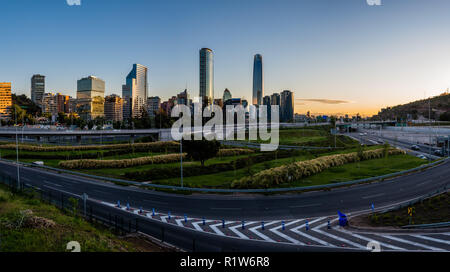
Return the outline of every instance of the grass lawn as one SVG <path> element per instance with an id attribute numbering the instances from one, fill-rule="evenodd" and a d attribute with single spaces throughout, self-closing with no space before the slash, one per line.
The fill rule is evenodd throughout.
<path id="1" fill-rule="evenodd" d="M 155 245 L 146 245 L 141 241 L 136 241 L 135 239 L 123 238 L 118 237 L 102 226 L 95 226 L 78 217 L 73 217 L 68 213 L 64 213 L 55 207 L 41 202 L 40 200 L 24 195 L 13 194 L 4 186 L 0 184 L 0 252 L 65 252 L 67 243 L 71 241 L 77 241 L 80 243 L 82 252 L 118 252 L 141 251 L 162 251 Z M 54 225 L 45 227 L 35 223 L 37 221 L 32 219 L 39 219 L 38 222 L 53 222 Z M 27 216 L 22 220 L 24 212 L 28 210 L 33 212 Z"/>
<path id="2" fill-rule="evenodd" d="M 427 161 L 408 155 L 395 155 L 387 158 L 375 159 L 348 164 L 337 167 L 333 167 L 313 176 L 307 177 L 294 182 L 290 185 L 295 187 L 335 183 L 360 179 L 371 177 L 379 176 L 413 168 L 414 168 L 427 163 Z"/>
<path id="3" fill-rule="evenodd" d="M 290 184 L 281 185 L 280 187 L 298 187 L 327 184 L 383 175 L 413 168 L 426 163 L 425 161 L 415 157 L 407 155 L 390 156 L 386 159 L 378 159 L 349 164 L 342 166 L 331 168 L 320 173 L 297 181 Z M 253 165 L 249 174 L 248 168 L 214 174 L 190 177 L 183 178 L 184 185 L 190 187 L 215 188 L 230 188 L 232 181 L 269 168 L 272 168 L 298 161 L 313 159 L 313 155 L 305 155 L 292 158 L 287 158 L 270 161 Z M 178 186 L 181 183 L 179 178 L 155 181 L 153 183 Z M 350 153 L 355 151 L 346 151 Z M 325 155 L 336 154 L 331 153 Z M 338 153 L 343 153 L 343 150 Z"/>
<path id="4" fill-rule="evenodd" d="M 437 196 L 412 205 L 413 209 L 413 214 L 411 224 L 427 224 L 445 222 L 450 222 L 450 195 L 448 192 Z M 363 224 L 374 227 L 381 226 L 392 226 L 397 227 L 409 225 L 410 218 L 408 214 L 408 207 L 382 214 L 366 215 L 359 219 L 358 221 L 362 220 Z"/>

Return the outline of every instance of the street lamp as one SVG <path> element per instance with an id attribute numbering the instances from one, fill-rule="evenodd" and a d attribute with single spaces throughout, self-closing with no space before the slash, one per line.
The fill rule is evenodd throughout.
<path id="1" fill-rule="evenodd" d="M 17 108 L 15 108 L 15 115 L 16 139 L 16 154 L 17 176 L 17 187 L 19 191 L 20 189 L 20 179 L 19 162 L 18 144 L 18 137 L 17 120 Z"/>

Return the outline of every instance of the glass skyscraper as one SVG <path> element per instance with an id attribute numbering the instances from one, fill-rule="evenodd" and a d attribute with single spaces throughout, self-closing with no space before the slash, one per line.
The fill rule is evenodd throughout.
<path id="1" fill-rule="evenodd" d="M 294 117 L 294 93 L 288 90 L 286 90 L 281 93 L 281 122 L 289 122 L 293 121 Z"/>
<path id="2" fill-rule="evenodd" d="M 253 102 L 252 100 L 253 105 L 262 105 L 262 100 L 264 96 L 264 87 L 263 68 L 263 64 L 262 57 L 260 54 L 256 54 L 254 57 L 253 79 Z"/>
<path id="3" fill-rule="evenodd" d="M 214 96 L 214 82 L 213 51 L 208 48 L 202 48 L 200 51 L 200 73 L 199 96 L 203 99 L 208 99 L 208 103 L 212 103 Z"/>
<path id="4" fill-rule="evenodd" d="M 45 91 L 45 76 L 41 75 L 33 75 L 31 79 L 31 100 L 35 103 L 39 105 L 41 105 Z"/>
<path id="5" fill-rule="evenodd" d="M 142 116 L 142 111 L 146 109 L 148 93 L 148 80 L 147 76 L 148 68 L 140 64 L 134 64 L 133 68 L 126 78 L 126 85 L 123 86 L 122 95 L 124 102 L 124 118 L 134 117 L 134 118 Z"/>
<path id="6" fill-rule="evenodd" d="M 77 109 L 80 117 L 86 120 L 92 120 L 98 117 L 104 117 L 104 105 L 105 83 L 103 80 L 94 76 L 88 76 L 90 77 L 83 78 L 77 81 Z"/>

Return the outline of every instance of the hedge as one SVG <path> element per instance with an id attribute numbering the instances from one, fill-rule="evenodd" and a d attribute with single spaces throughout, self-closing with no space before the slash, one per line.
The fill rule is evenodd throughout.
<path id="1" fill-rule="evenodd" d="M 63 168 L 72 169 L 90 169 L 113 168 L 125 168 L 149 164 L 158 164 L 171 163 L 180 161 L 180 154 L 175 153 L 173 154 L 141 157 L 137 158 L 116 160 L 99 160 L 87 159 L 75 160 L 61 161 L 58 165 Z M 219 151 L 218 156 L 231 156 L 254 153 L 254 151 L 249 149 L 223 149 Z M 185 152 L 183 155 L 183 159 L 187 158 Z"/>
<path id="2" fill-rule="evenodd" d="M 233 181 L 231 187 L 243 189 L 252 188 L 269 188 L 280 184 L 293 182 L 302 178 L 316 174 L 317 174 L 329 168 L 359 161 L 380 158 L 384 156 L 385 149 L 378 149 L 366 151 L 360 153 L 356 152 L 344 154 L 339 154 L 321 157 L 306 161 L 301 161 L 278 167 L 264 170 L 254 175 L 246 177 Z M 391 149 L 387 152 L 391 155 L 406 154 L 404 151 L 396 149 Z"/>
<path id="3" fill-rule="evenodd" d="M 19 144 L 19 150 L 35 152 L 48 152 L 71 151 L 78 151 L 101 150 L 128 150 L 137 152 L 142 151 L 161 151 L 166 149 L 170 149 L 179 148 L 179 142 L 167 141 L 169 142 L 157 142 L 145 143 L 123 144 L 97 145 L 73 146 L 45 146 L 29 145 Z M 4 149 L 15 150 L 17 145 L 13 144 L 8 144 L 6 145 L 0 145 L 0 149 Z"/>

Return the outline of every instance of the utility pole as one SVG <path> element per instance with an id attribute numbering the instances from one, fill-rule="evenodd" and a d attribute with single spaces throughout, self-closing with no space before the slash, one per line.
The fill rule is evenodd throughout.
<path id="1" fill-rule="evenodd" d="M 18 144 L 18 138 L 17 121 L 17 106 L 15 109 L 15 115 L 16 133 L 16 154 L 17 176 L 17 189 L 20 190 L 20 179 L 19 162 Z"/>
<path id="2" fill-rule="evenodd" d="M 182 146 L 183 136 L 180 140 L 180 167 L 181 183 L 181 187 L 183 187 L 183 155 Z"/>
<path id="3" fill-rule="evenodd" d="M 430 156 L 429 157 L 429 161 L 431 161 L 431 153 L 432 155 L 431 148 L 431 132 L 432 134 L 431 125 L 431 99 L 429 96 L 429 129 L 430 127 L 429 136 L 429 152 Z"/>

